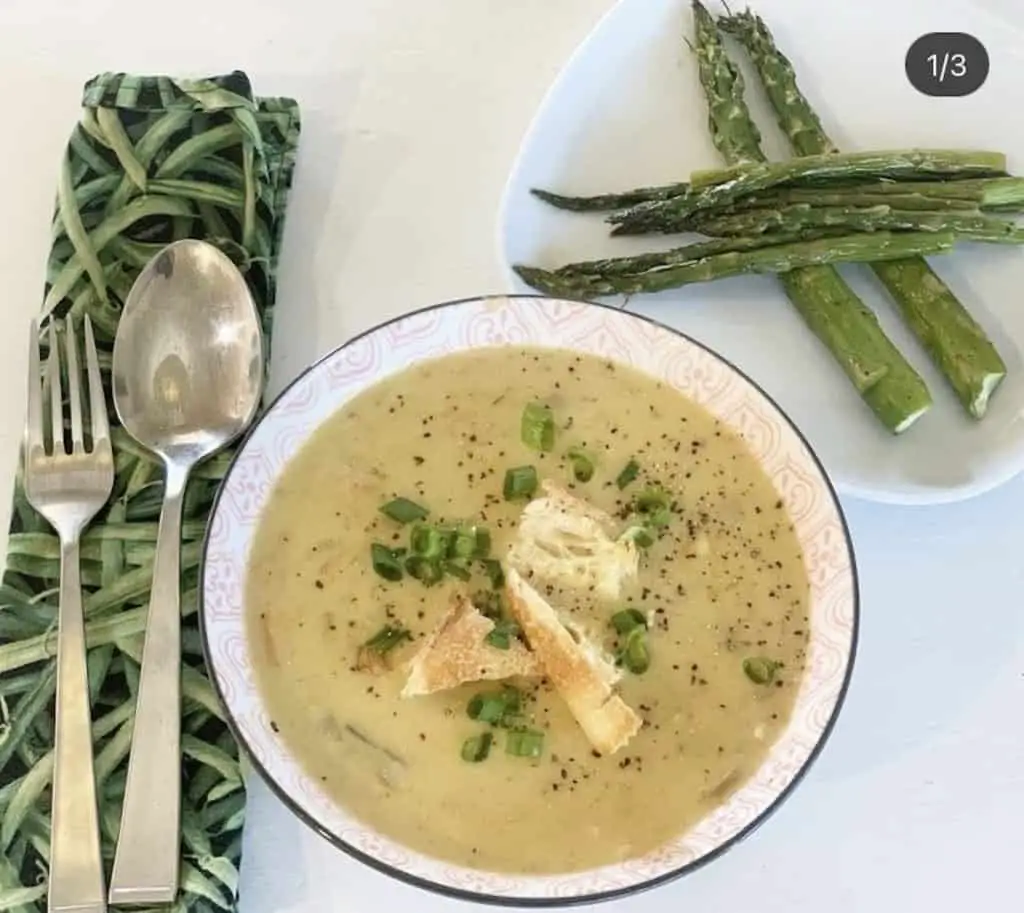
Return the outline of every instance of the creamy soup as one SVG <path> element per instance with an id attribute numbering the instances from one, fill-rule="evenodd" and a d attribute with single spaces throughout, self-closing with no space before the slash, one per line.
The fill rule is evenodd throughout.
<path id="1" fill-rule="evenodd" d="M 680 393 L 633 369 L 560 349 L 487 348 L 426 362 L 369 388 L 326 422 L 287 465 L 261 518 L 247 579 L 246 608 L 259 685 L 277 730 L 304 767 L 344 808 L 381 833 L 426 854 L 488 871 L 563 873 L 639 856 L 676 837 L 728 797 L 756 769 L 785 724 L 795 698 L 808 644 L 807 578 L 800 547 L 781 499 L 741 439 Z M 419 697 L 401 698 L 409 660 L 448 611 L 454 594 L 489 592 L 494 565 L 470 561 L 470 581 L 450 573 L 432 586 L 405 571 L 400 579 L 370 558 L 408 547 L 412 526 L 383 514 L 380 507 L 402 497 L 430 512 L 423 525 L 474 523 L 490 532 L 490 558 L 505 558 L 525 502 L 504 497 L 507 470 L 527 466 L 630 526 L 642 491 L 667 493 L 671 508 L 642 545 L 638 576 L 614 603 L 554 582 L 540 590 L 556 610 L 584 626 L 602 649 L 626 662 L 611 617 L 631 607 L 648 622 L 644 636 L 646 670 L 628 661 L 615 690 L 644 722 L 625 747 L 608 756 L 595 751 L 564 702 L 543 677 L 508 682 L 523 696 L 515 728 L 490 727 L 466 711 L 474 696 L 493 695 L 502 683 L 477 682 Z M 523 441 L 523 407 L 541 403 L 555 422 L 554 446 L 541 451 Z M 386 628 L 402 634 L 382 663 L 366 665 L 365 644 Z M 465 752 L 486 730 L 491 744 L 486 758 Z M 520 726 L 533 734 L 529 751 L 512 754 Z M 412 554 L 393 554 L 398 573 Z"/>

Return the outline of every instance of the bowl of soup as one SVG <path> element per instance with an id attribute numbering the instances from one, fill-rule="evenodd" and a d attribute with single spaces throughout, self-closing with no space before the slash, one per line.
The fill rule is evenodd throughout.
<path id="1" fill-rule="evenodd" d="M 787 796 L 820 752 L 840 709 L 851 673 L 858 621 L 857 577 L 848 529 L 828 476 L 797 429 L 758 386 L 723 358 L 675 330 L 613 308 L 533 296 L 498 296 L 442 304 L 394 320 L 353 339 L 305 371 L 265 412 L 242 444 L 219 493 L 204 551 L 201 612 L 206 660 L 238 741 L 287 807 L 340 849 L 395 878 L 462 899 L 543 906 L 606 899 L 666 882 L 714 858 L 757 828 Z"/>

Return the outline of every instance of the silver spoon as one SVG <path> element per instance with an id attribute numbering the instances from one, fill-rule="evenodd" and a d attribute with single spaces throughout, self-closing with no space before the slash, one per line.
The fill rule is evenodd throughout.
<path id="1" fill-rule="evenodd" d="M 173 243 L 154 257 L 138 277 L 125 302 L 113 349 L 113 399 L 120 420 L 130 436 L 161 459 L 165 469 L 165 498 L 160 518 L 126 790 L 109 894 L 111 905 L 173 903 L 179 884 L 181 758 L 180 751 L 181 638 L 180 631 L 180 536 L 183 494 L 191 468 L 240 435 L 255 417 L 262 391 L 264 355 L 260 323 L 253 299 L 242 275 L 223 253 L 205 242 L 186 240 Z"/>

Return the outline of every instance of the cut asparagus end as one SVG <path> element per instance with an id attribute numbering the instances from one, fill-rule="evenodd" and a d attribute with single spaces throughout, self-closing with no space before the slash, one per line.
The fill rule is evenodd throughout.
<path id="1" fill-rule="evenodd" d="M 986 374 L 983 378 L 975 395 L 968 405 L 968 410 L 973 417 L 980 420 L 985 416 L 991 398 L 1006 376 L 1006 371 L 999 373 Z"/>
<path id="2" fill-rule="evenodd" d="M 982 207 L 987 208 L 991 207 L 1011 210 L 1019 208 L 1024 202 L 1024 178 L 1013 176 L 1015 177 L 994 178 L 978 182 Z"/>
<path id="3" fill-rule="evenodd" d="M 908 415 L 892 429 L 894 434 L 898 435 L 903 433 L 911 427 L 918 419 L 924 415 L 930 410 L 931 406 L 930 405 L 919 408 L 921 409 Z"/>
<path id="4" fill-rule="evenodd" d="M 783 274 L 780 278 L 783 288 L 807 325 L 832 354 L 867 405 L 888 430 L 895 434 L 904 433 L 931 408 L 932 397 L 924 381 L 885 334 L 876 316 L 855 294 L 833 268 L 819 266 Z"/>
<path id="5" fill-rule="evenodd" d="M 903 319 L 943 374 L 964 408 L 972 417 L 979 419 L 984 416 L 991 398 L 1006 373 L 1006 365 L 982 327 L 972 318 L 953 293 L 922 257 L 872 264 L 872 270 L 898 306 Z"/>

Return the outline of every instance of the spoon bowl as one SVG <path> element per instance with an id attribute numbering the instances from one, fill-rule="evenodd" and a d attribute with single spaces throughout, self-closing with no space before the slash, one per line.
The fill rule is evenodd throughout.
<path id="1" fill-rule="evenodd" d="M 259 316 L 247 284 L 231 260 L 215 247 L 202 241 L 184 240 L 170 245 L 149 263 L 135 283 L 126 301 L 113 351 L 113 387 L 115 408 L 124 427 L 138 442 L 166 459 L 192 462 L 203 459 L 230 442 L 250 424 L 259 405 L 263 378 L 263 347 Z"/>
<path id="2" fill-rule="evenodd" d="M 109 895 L 111 905 L 168 904 L 176 899 L 179 883 L 181 740 L 180 536 L 184 490 L 192 467 L 239 436 L 255 417 L 262 393 L 264 354 L 259 314 L 244 278 L 227 256 L 206 242 L 184 239 L 165 248 L 144 268 L 127 297 L 113 348 L 113 394 L 116 411 L 127 433 L 162 460 L 165 472 L 164 500 L 158 530 L 130 760 Z"/>

